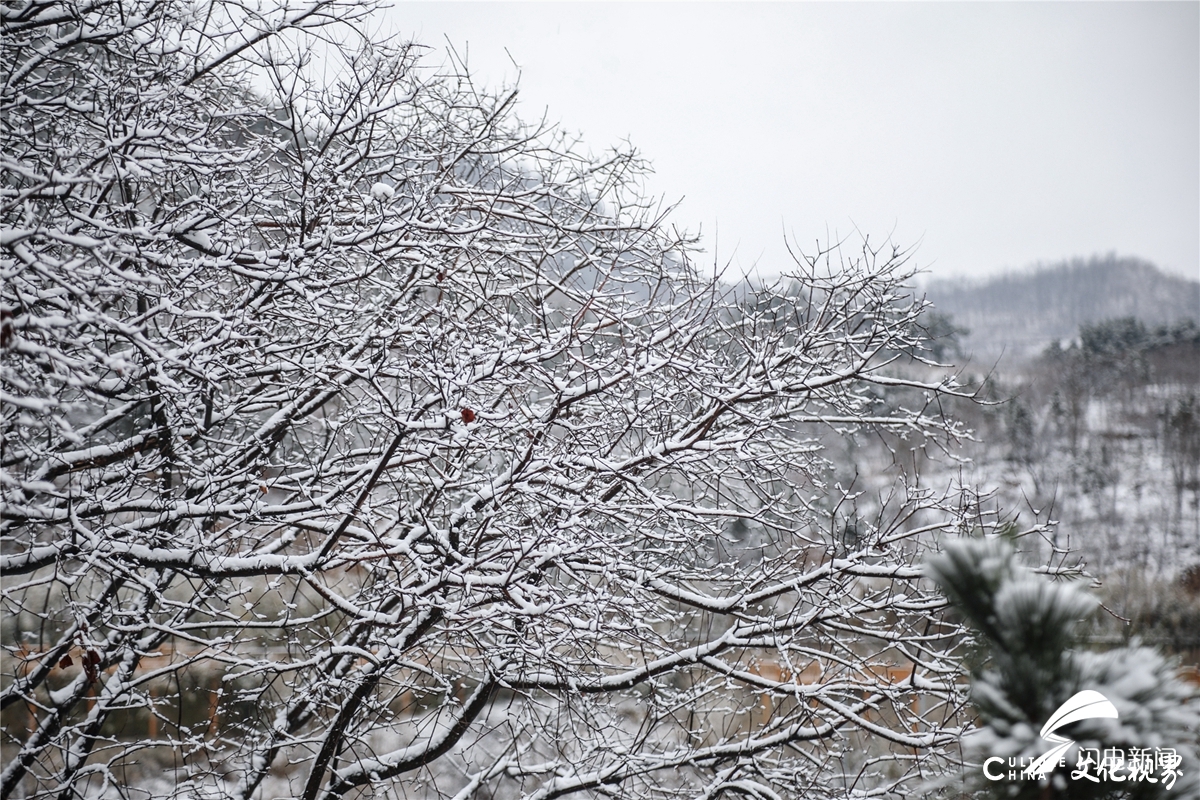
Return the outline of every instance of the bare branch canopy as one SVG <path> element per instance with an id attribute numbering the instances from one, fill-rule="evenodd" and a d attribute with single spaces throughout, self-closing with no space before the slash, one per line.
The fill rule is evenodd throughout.
<path id="1" fill-rule="evenodd" d="M 459 65 L 429 66 L 420 46 L 365 37 L 371 5 L 347 0 L 285 3 L 30 0 L 3 4 L 2 250 L 3 750 L 0 797 L 256 797 L 665 798 L 876 796 L 955 769 L 962 702 L 960 630 L 917 565 L 936 536 L 973 524 L 971 504 L 922 484 L 909 453 L 949 449 L 965 432 L 943 413 L 942 400 L 965 393 L 930 369 L 906 255 L 889 248 L 798 256 L 791 279 L 767 288 L 703 277 L 694 241 L 673 232 L 639 182 L 646 165 L 630 150 L 592 156 L 554 130 L 527 126 L 515 116 L 514 93 L 479 89 Z M 869 485 L 835 470 L 830 451 L 858 441 L 895 457 L 887 482 Z"/>

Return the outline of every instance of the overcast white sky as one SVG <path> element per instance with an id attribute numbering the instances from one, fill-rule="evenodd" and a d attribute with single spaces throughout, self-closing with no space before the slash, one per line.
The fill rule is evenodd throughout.
<path id="1" fill-rule="evenodd" d="M 708 257 L 771 275 L 787 268 L 784 231 L 811 250 L 816 240 L 861 233 L 917 247 L 916 261 L 938 275 L 978 275 L 1043 261 L 1115 251 L 1148 259 L 1173 273 L 1200 278 L 1200 3 L 605 3 L 401 3 L 388 12 L 387 25 L 427 44 L 464 50 L 480 83 L 496 87 L 520 77 L 519 115 L 556 120 L 598 152 L 627 138 L 655 165 L 647 189 L 671 202 L 684 199 L 674 218 L 681 227 L 703 230 Z"/>

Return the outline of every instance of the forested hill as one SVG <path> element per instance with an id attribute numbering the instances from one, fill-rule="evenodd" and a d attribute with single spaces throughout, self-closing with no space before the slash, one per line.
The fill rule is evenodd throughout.
<path id="1" fill-rule="evenodd" d="M 1002 353 L 1016 357 L 1037 354 L 1052 341 L 1074 339 L 1081 324 L 1132 316 L 1151 326 L 1166 325 L 1187 319 L 1200 320 L 1200 282 L 1166 274 L 1151 263 L 1134 258 L 1111 255 L 1060 263 L 1026 271 L 1003 274 L 984 281 L 934 280 L 926 288 L 927 295 L 940 313 L 951 315 L 956 324 L 971 331 L 964 339 L 964 350 L 978 359 L 994 359 Z"/>

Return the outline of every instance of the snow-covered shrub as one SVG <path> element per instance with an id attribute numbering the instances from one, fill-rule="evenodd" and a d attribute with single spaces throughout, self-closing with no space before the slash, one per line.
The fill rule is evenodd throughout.
<path id="1" fill-rule="evenodd" d="M 997 797 L 1030 798 L 1194 798 L 1200 796 L 1199 764 L 1196 745 L 1200 738 L 1200 710 L 1190 687 L 1176 676 L 1174 667 L 1152 648 L 1133 646 L 1099 652 L 1087 651 L 1078 634 L 1079 623 L 1099 607 L 1094 597 L 1069 582 L 1053 581 L 1020 565 L 1014 547 L 1002 538 L 957 540 L 927 561 L 926 570 L 973 629 L 978 647 L 970 697 L 979 717 L 979 728 L 963 738 L 966 753 L 977 765 L 968 772 L 973 783 Z M 1053 731 L 1060 739 L 1043 738 L 1043 729 L 1062 707 L 1082 692 L 1098 692 L 1117 716 L 1084 716 Z M 1074 742 L 1060 756 L 1065 765 L 1041 776 L 1024 772 L 1045 753 L 1068 740 Z M 1133 778 L 1128 764 L 1148 756 L 1153 768 Z M 1118 756 L 1127 764 L 1114 767 Z M 1104 764 L 1106 776 L 1097 771 Z"/>

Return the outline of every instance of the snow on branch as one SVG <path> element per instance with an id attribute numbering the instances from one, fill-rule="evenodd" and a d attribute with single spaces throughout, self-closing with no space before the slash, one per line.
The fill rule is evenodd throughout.
<path id="1" fill-rule="evenodd" d="M 793 275 L 773 287 L 732 287 L 704 277 L 692 262 L 695 242 L 673 233 L 638 183 L 646 166 L 630 151 L 591 159 L 554 130 L 527 127 L 514 115 L 512 97 L 475 88 L 463 71 L 427 68 L 418 45 L 370 40 L 370 3 L 340 0 L 293 4 L 124 0 L 118 3 L 34 2 L 4 5 L 0 227 L 4 450 L 0 460 L 5 712 L 1 797 L 99 796 L 123 781 L 159 796 L 334 797 L 391 785 L 402 796 L 701 796 L 705 790 L 814 798 L 953 769 L 961 703 L 959 632 L 918 566 L 927 547 L 965 525 L 958 494 L 932 492 L 895 452 L 947 453 L 969 432 L 943 414 L 942 400 L 971 398 L 922 358 L 921 313 L 904 253 L 871 249 L 798 258 Z M 836 451 L 874 441 L 887 460 L 870 486 L 835 465 Z M 328 48 L 326 65 L 304 55 L 317 39 Z"/>

